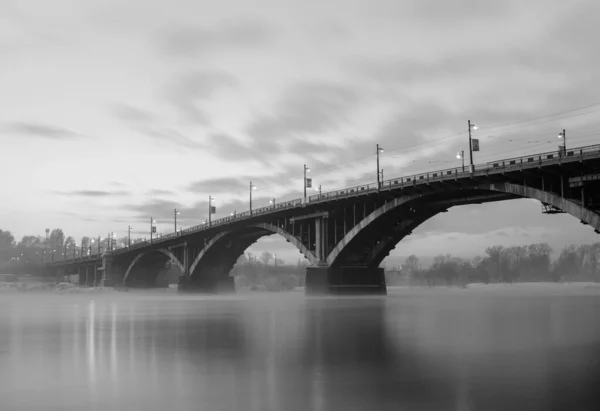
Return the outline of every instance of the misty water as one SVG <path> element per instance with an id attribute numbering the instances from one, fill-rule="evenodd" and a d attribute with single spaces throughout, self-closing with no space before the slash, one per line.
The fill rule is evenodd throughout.
<path id="1" fill-rule="evenodd" d="M 0 294 L 0 410 L 475 410 L 597 410 L 600 374 L 600 289 L 565 285 L 516 285 L 446 289 L 390 289 L 388 297 L 307 298 L 300 292 L 237 295 L 228 297 L 181 296 L 172 292 L 65 295 L 61 294 Z"/>

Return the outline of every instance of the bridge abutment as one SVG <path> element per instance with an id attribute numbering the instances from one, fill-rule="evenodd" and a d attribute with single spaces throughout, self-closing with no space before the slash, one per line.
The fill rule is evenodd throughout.
<path id="1" fill-rule="evenodd" d="M 306 268 L 305 295 L 321 295 L 325 294 L 334 295 L 354 295 L 358 294 L 367 295 L 387 295 L 387 290 L 383 268 L 355 267 L 312 266 Z"/>

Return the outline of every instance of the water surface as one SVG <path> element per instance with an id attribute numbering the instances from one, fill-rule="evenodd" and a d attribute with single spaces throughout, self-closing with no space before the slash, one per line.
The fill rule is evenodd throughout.
<path id="1" fill-rule="evenodd" d="M 357 298 L 305 298 L 302 293 L 256 294 L 221 297 L 182 296 L 168 293 L 118 293 L 107 295 L 0 295 L 0 410 L 17 410 L 361 410 L 599 410 L 600 354 L 600 289 L 585 289 L 580 286 L 507 286 L 466 289 L 391 289 L 387 297 Z"/>

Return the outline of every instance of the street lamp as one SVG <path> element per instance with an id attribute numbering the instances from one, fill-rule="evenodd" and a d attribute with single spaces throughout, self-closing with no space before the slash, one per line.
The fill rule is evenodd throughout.
<path id="1" fill-rule="evenodd" d="M 211 215 L 216 213 L 216 206 L 215 208 L 212 204 L 212 202 L 216 199 L 209 195 L 209 200 L 208 207 L 209 205 L 208 216 L 208 220 L 209 228 L 212 224 L 212 219 Z"/>
<path id="2" fill-rule="evenodd" d="M 320 199 L 322 192 L 322 185 L 320 184 L 319 183 L 318 187 L 315 187 L 315 191 L 317 191 Z"/>
<path id="3" fill-rule="evenodd" d="M 306 203 L 306 196 L 307 198 L 306 190 L 307 186 L 311 186 L 312 185 L 312 181 L 311 179 L 307 179 L 307 173 L 310 172 L 310 168 L 305 165 L 307 164 L 304 164 L 304 200 Z"/>
<path id="4" fill-rule="evenodd" d="M 566 131 L 564 128 L 561 133 L 558 134 L 558 138 L 563 140 L 563 144 L 562 149 L 563 153 L 566 154 Z"/>
<path id="5" fill-rule="evenodd" d="M 176 236 L 177 234 L 177 217 L 180 213 L 175 207 L 174 212 L 174 232 Z"/>
<path id="6" fill-rule="evenodd" d="M 474 148 L 473 146 L 472 131 L 477 130 L 478 128 L 476 124 L 470 122 L 472 121 L 468 120 L 468 127 L 469 141 L 470 163 L 470 171 L 472 172 L 474 171 L 473 162 L 473 151 L 479 151 L 479 140 L 474 140 L 476 141 L 476 145 Z"/>
<path id="7" fill-rule="evenodd" d="M 276 198 L 272 198 L 269 200 L 269 204 L 273 206 L 274 206 L 276 202 L 275 199 Z"/>
<path id="8" fill-rule="evenodd" d="M 462 159 L 462 172 L 464 172 L 464 150 L 462 150 L 458 152 L 456 158 L 458 159 Z"/>
<path id="9" fill-rule="evenodd" d="M 252 215 L 252 192 L 254 189 L 255 191 L 257 187 L 250 181 L 249 186 L 249 199 L 250 215 Z"/>
<path id="10" fill-rule="evenodd" d="M 376 152 L 377 164 L 376 162 L 377 170 L 377 189 L 379 192 L 380 186 L 380 172 L 381 174 L 380 165 L 380 153 L 383 153 L 384 149 L 378 145 L 380 144 L 376 144 Z"/>
<path id="11" fill-rule="evenodd" d="M 128 226 L 128 248 L 131 248 L 131 230 L 132 228 L 129 224 Z"/>
<path id="12" fill-rule="evenodd" d="M 156 223 L 156 219 L 155 221 L 151 216 L 150 221 L 150 243 L 152 243 L 153 235 L 156 231 L 156 227 L 154 224 Z"/>

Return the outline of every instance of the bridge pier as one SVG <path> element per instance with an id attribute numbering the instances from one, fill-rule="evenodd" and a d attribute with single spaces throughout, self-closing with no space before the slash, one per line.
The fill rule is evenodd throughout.
<path id="1" fill-rule="evenodd" d="M 197 278 L 193 278 L 188 275 L 180 275 L 177 288 L 179 293 L 191 292 L 195 293 L 218 294 L 235 293 L 235 285 L 234 278 L 229 276 L 200 276 Z"/>
<path id="2" fill-rule="evenodd" d="M 344 267 L 316 266 L 311 266 L 306 268 L 305 295 L 321 295 L 325 294 L 336 295 L 353 295 L 360 294 L 364 295 L 368 294 L 373 295 L 386 295 L 387 291 L 384 272 L 384 268 L 374 268 L 354 266 Z"/>

